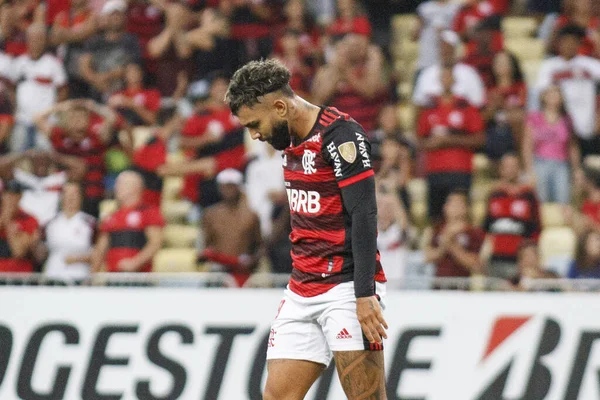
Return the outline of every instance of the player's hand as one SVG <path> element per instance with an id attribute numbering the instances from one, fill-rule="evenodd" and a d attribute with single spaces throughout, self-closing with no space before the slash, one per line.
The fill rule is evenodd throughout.
<path id="1" fill-rule="evenodd" d="M 117 266 L 120 271 L 127 272 L 135 272 L 137 269 L 137 263 L 131 258 L 127 258 L 119 261 Z"/>
<path id="2" fill-rule="evenodd" d="M 356 298 L 357 316 L 363 332 L 365 336 L 370 343 L 381 343 L 383 338 L 387 339 L 387 335 L 385 331 L 388 327 L 387 323 L 383 317 L 382 309 L 376 296 L 372 296 L 368 297 Z"/>

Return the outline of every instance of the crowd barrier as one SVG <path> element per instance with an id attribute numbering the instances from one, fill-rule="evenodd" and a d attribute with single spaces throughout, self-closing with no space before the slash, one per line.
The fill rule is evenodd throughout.
<path id="1" fill-rule="evenodd" d="M 198 288 L 193 285 L 162 286 L 148 277 L 155 286 L 145 287 L 137 277 L 136 286 L 0 286 L 0 400 L 31 399 L 73 400 L 82 399 L 189 399 L 258 400 L 266 377 L 265 354 L 271 320 L 275 316 L 282 294 L 282 289 L 242 289 Z M 384 343 L 389 399 L 466 400 L 600 400 L 600 298 L 594 293 L 467 292 L 438 290 L 414 291 L 390 291 L 384 299 L 390 338 Z M 331 366 L 308 395 L 309 400 L 330 400 L 345 399 L 334 370 Z M 199 284 L 211 280 L 199 275 L 195 282 Z M 99 276 L 92 282 L 112 282 Z"/>

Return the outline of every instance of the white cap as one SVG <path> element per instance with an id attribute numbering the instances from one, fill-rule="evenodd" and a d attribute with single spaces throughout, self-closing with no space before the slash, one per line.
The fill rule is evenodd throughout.
<path id="1" fill-rule="evenodd" d="M 222 171 L 217 175 L 216 180 L 219 185 L 229 184 L 233 184 L 239 186 L 243 184 L 243 174 L 237 170 L 229 168 Z"/>
<path id="2" fill-rule="evenodd" d="M 121 12 L 125 12 L 127 8 L 127 7 L 126 3 L 122 0 L 107 0 L 103 6 L 101 10 L 101 15 L 107 15 L 112 13 L 116 11 Z"/>
<path id="3" fill-rule="evenodd" d="M 457 46 L 460 42 L 460 38 L 456 32 L 449 30 L 444 30 L 440 35 L 441 40 L 453 46 Z"/>

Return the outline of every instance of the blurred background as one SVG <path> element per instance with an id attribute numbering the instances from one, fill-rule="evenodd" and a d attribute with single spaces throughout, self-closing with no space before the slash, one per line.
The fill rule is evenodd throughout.
<path id="1" fill-rule="evenodd" d="M 138 327 L 145 357 L 173 374 L 156 384 L 173 398 L 257 398 L 265 364 L 252 364 L 261 358 L 269 323 L 291 271 L 289 210 L 279 152 L 260 142 L 253 143 L 223 101 L 230 76 L 249 60 L 274 57 L 290 68 L 292 89 L 312 103 L 336 107 L 356 119 L 369 135 L 376 174 L 378 205 L 378 245 L 389 283 L 390 308 L 402 329 L 392 335 L 389 359 L 391 398 L 456 399 L 503 399 L 514 395 L 529 399 L 597 399 L 586 368 L 600 365 L 592 349 L 595 325 L 582 313 L 600 309 L 592 294 L 600 290 L 600 2 L 585 0 L 0 0 L 0 286 L 0 359 L 0 398 L 93 399 L 99 378 L 106 392 L 111 392 L 110 379 L 98 374 L 103 365 L 121 362 L 107 357 L 71 357 L 72 377 L 47 358 L 36 361 L 45 336 L 63 332 L 65 343 L 79 343 L 83 352 L 107 345 L 110 329 L 111 313 L 158 325 L 180 318 L 214 336 L 215 358 L 205 378 L 206 392 L 185 386 L 177 395 L 177 384 L 191 380 L 192 366 L 178 368 L 153 347 L 166 332 L 168 345 L 191 343 L 198 330 L 175 324 L 160 328 Z M 449 358 L 472 359 L 444 352 L 442 362 L 410 361 L 407 335 L 412 322 L 423 328 L 425 337 L 445 336 L 448 346 L 472 354 L 473 365 L 492 358 L 483 383 L 452 385 L 452 379 L 429 379 L 401 371 L 414 368 L 449 374 Z M 531 364 L 563 345 L 572 356 L 559 368 L 546 367 L 555 380 L 542 379 Z M 521 353 L 519 340 L 541 350 L 516 363 L 529 379 L 515 379 L 507 356 Z M 119 374 L 129 389 L 121 398 L 157 399 L 150 384 L 140 388 Z M 119 231 L 125 254 L 107 248 L 106 235 Z M 341 398 L 324 382 L 310 398 Z M 254 366 L 248 370 L 227 366 L 230 353 Z M 475 332 L 452 342 L 445 329 Z M 237 339 L 250 341 L 251 355 L 242 351 Z M 126 172 L 134 170 L 143 178 L 144 189 Z M 499 357 L 494 351 L 499 345 L 508 348 Z M 151 304 L 155 313 L 137 310 Z M 92 361 L 100 363 L 94 379 Z M 258 327 L 246 332 L 245 321 Z M 469 315 L 457 317 L 456 307 Z M 73 324 L 60 325 L 63 316 Z"/>

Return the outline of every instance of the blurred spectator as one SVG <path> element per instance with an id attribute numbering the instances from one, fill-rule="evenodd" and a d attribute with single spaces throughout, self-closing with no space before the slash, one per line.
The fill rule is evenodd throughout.
<path id="1" fill-rule="evenodd" d="M 223 71 L 229 75 L 233 74 L 239 65 L 239 63 L 236 45 L 236 41 L 230 37 L 230 23 L 224 15 L 212 9 L 208 8 L 201 13 L 200 22 L 200 26 L 190 31 L 186 35 L 186 39 L 194 51 L 194 56 L 195 70 L 192 78 L 197 79 L 202 79 L 216 71 Z"/>
<path id="2" fill-rule="evenodd" d="M 559 85 L 565 100 L 565 107 L 572 121 L 573 127 L 578 139 L 583 158 L 589 154 L 597 154 L 600 150 L 600 140 L 597 135 L 598 129 L 598 118 L 596 92 L 596 86 L 600 79 L 600 61 L 586 56 L 578 55 L 578 49 L 585 34 L 584 30 L 576 26 L 570 25 L 561 29 L 558 35 L 558 56 L 547 59 L 541 64 L 537 85 L 537 89 L 539 93 L 553 84 Z"/>
<path id="3" fill-rule="evenodd" d="M 37 117 L 36 122 L 38 129 L 49 137 L 55 152 L 76 157 L 83 160 L 88 168 L 82 183 L 85 195 L 83 206 L 83 211 L 98 218 L 99 204 L 104 195 L 104 186 L 105 166 L 104 157 L 109 145 L 115 140 L 115 130 L 118 121 L 117 116 L 111 109 L 88 100 L 72 100 L 58 104 Z M 60 114 L 60 119 L 57 120 L 55 114 Z"/>
<path id="4" fill-rule="evenodd" d="M 281 52 L 273 56 L 283 63 L 290 71 L 292 75 L 290 81 L 290 85 L 295 92 L 300 96 L 304 98 L 309 98 L 311 83 L 313 76 L 313 72 L 311 68 L 306 62 L 301 50 L 301 35 L 299 31 L 288 29 L 281 34 L 280 41 Z"/>
<path id="5" fill-rule="evenodd" d="M 521 284 L 523 279 L 548 279 L 557 278 L 557 276 L 554 272 L 546 270 L 541 264 L 538 246 L 536 242 L 531 240 L 525 240 L 520 246 L 518 250 L 517 257 L 518 275 L 510 282 L 517 286 Z"/>
<path id="6" fill-rule="evenodd" d="M 114 93 L 108 100 L 108 105 L 120 113 L 125 120 L 131 125 L 135 126 L 144 125 L 155 125 L 157 113 L 160 107 L 161 99 L 161 95 L 158 90 L 144 87 L 144 73 L 140 65 L 136 64 L 128 64 L 125 69 L 125 90 Z"/>
<path id="7" fill-rule="evenodd" d="M 517 151 L 520 147 L 524 117 L 524 109 L 527 103 L 527 89 L 518 60 L 511 52 L 503 51 L 495 54 L 492 66 L 493 79 L 492 86 L 488 92 L 486 107 L 483 112 L 487 124 L 486 131 L 486 154 L 493 161 L 498 161 L 504 154 Z"/>
<path id="8" fill-rule="evenodd" d="M 162 246 L 164 219 L 158 207 L 143 204 L 142 199 L 144 187 L 142 178 L 138 173 L 131 171 L 125 171 L 118 175 L 115 187 L 115 197 L 119 205 L 119 209 L 102 221 L 99 229 L 100 233 L 92 255 L 92 272 L 99 272 L 105 261 L 108 272 L 152 272 L 152 259 Z"/>
<path id="9" fill-rule="evenodd" d="M 218 174 L 216 179 L 222 200 L 205 211 L 202 224 L 204 230 L 206 247 L 200 256 L 200 260 L 211 262 L 213 271 L 227 271 L 236 279 L 238 286 L 242 286 L 257 266 L 259 259 L 259 251 L 261 247 L 261 234 L 259 217 L 250 209 L 242 192 L 243 184 L 243 174 L 235 169 L 226 169 Z"/>
<path id="10" fill-rule="evenodd" d="M 221 0 L 219 4 L 221 13 L 231 22 L 231 38 L 235 40 L 238 51 L 237 59 L 240 65 L 252 60 L 268 57 L 273 51 L 273 46 L 270 26 L 273 22 L 274 18 L 274 7 L 277 2 L 276 0 Z"/>
<path id="11" fill-rule="evenodd" d="M 420 70 L 440 63 L 440 34 L 444 31 L 450 29 L 453 20 L 460 6 L 455 2 L 448 0 L 429 0 L 420 4 L 417 10 L 420 24 L 418 29 L 415 33 L 419 41 L 419 57 L 417 61 L 417 68 Z"/>
<path id="12" fill-rule="evenodd" d="M 143 202 L 148 205 L 160 207 L 163 185 L 163 178 L 157 174 L 158 169 L 167 162 L 167 143 L 171 136 L 180 131 L 183 122 L 177 112 L 175 107 L 161 109 L 158 114 L 158 128 L 156 128 L 150 138 L 144 144 L 134 151 L 132 158 L 133 165 L 133 169 L 143 177 L 144 185 Z"/>
<path id="13" fill-rule="evenodd" d="M 16 117 L 17 125 L 12 136 L 12 145 L 13 151 L 23 151 L 30 148 L 41 145 L 34 122 L 35 116 L 53 106 L 57 101 L 61 101 L 67 98 L 67 78 L 62 62 L 47 51 L 47 44 L 46 29 L 44 25 L 31 25 L 27 30 L 27 52 L 14 60 L 11 73 L 11 78 L 16 87 Z"/>
<path id="14" fill-rule="evenodd" d="M 469 221 L 469 207 L 468 192 L 459 190 L 449 193 L 443 206 L 444 220 L 433 228 L 429 228 L 424 234 L 426 243 L 425 254 L 426 262 L 436 264 L 436 277 L 468 277 L 472 275 L 479 275 L 484 271 L 480 257 L 485 235 L 479 228 L 473 227 Z"/>
<path id="15" fill-rule="evenodd" d="M 86 169 L 85 163 L 74 157 L 62 155 L 55 152 L 29 150 L 22 153 L 12 153 L 3 157 L 0 163 L 0 168 L 6 172 L 2 175 L 10 176 L 21 185 L 24 191 L 20 203 L 21 209 L 35 218 L 42 227 L 58 214 L 60 190 L 69 179 L 80 180 L 84 176 Z M 31 168 L 31 173 L 20 167 L 23 161 L 28 161 Z"/>
<path id="16" fill-rule="evenodd" d="M 276 29 L 274 38 L 277 38 L 275 45 L 275 53 L 279 54 L 283 52 L 282 45 L 282 33 L 289 31 L 298 32 L 299 40 L 299 52 L 301 57 L 311 59 L 311 61 L 317 61 L 314 59 L 321 55 L 321 40 L 322 42 L 321 32 L 314 19 L 312 14 L 308 11 L 305 0 L 288 0 L 283 7 L 284 20 L 281 26 Z"/>
<path id="17" fill-rule="evenodd" d="M 165 10 L 166 2 L 163 0 L 128 0 L 127 15 L 127 26 L 126 30 L 137 37 L 142 51 L 146 71 L 153 77 L 157 72 L 157 66 L 150 55 L 148 45 L 151 40 L 163 31 L 165 24 Z"/>
<path id="18" fill-rule="evenodd" d="M 0 155 L 3 155 L 9 152 L 9 144 L 11 140 L 11 135 L 15 123 L 14 108 L 11 99 L 11 94 L 4 83 L 2 81 L 3 78 L 0 71 Z"/>
<path id="19" fill-rule="evenodd" d="M 521 173 L 519 157 L 510 153 L 503 156 L 500 165 L 500 181 L 490 194 L 487 203 L 487 214 L 484 224 L 485 231 L 489 234 L 491 249 L 491 257 L 488 266 L 488 275 L 505 279 L 513 279 L 518 273 L 516 261 L 519 247 L 524 240 L 529 239 L 537 241 L 541 231 L 540 205 L 533 188 L 519 183 Z"/>
<path id="20" fill-rule="evenodd" d="M 157 87 L 161 94 L 166 97 L 172 96 L 177 89 L 178 83 L 178 74 L 180 80 L 184 75 L 188 80 L 193 71 L 194 65 L 192 59 L 192 48 L 186 39 L 186 33 L 195 27 L 195 23 L 191 10 L 184 4 L 177 2 L 166 5 L 165 12 L 166 22 L 163 31 L 148 42 L 147 48 L 149 57 L 154 61 L 151 64 L 153 68 Z"/>
<path id="21" fill-rule="evenodd" d="M 408 219 L 406 211 L 395 192 L 394 188 L 379 182 L 377 194 L 378 224 L 377 247 L 380 252 L 381 264 L 385 266 L 386 276 L 389 287 L 394 288 L 400 288 L 406 275 L 408 227 Z"/>
<path id="22" fill-rule="evenodd" d="M 266 252 L 271 262 L 273 272 L 291 273 L 291 262 L 289 235 L 291 228 L 289 218 L 288 199 L 285 189 L 282 165 L 282 153 L 275 150 L 271 145 L 264 145 L 264 149 L 255 160 L 249 163 L 246 173 L 247 179 L 245 189 L 249 207 L 258 215 Z"/>
<path id="23" fill-rule="evenodd" d="M 560 30 L 567 26 L 572 25 L 580 27 L 585 33 L 577 52 L 582 55 L 600 58 L 600 17 L 592 15 L 591 0 L 578 0 L 574 1 L 566 2 L 565 7 L 565 11 L 555 22 L 554 30 L 551 38 L 548 42 L 548 52 L 552 54 L 559 54 L 558 35 Z"/>
<path id="24" fill-rule="evenodd" d="M 83 194 L 81 186 L 74 182 L 68 182 L 62 187 L 61 204 L 61 212 L 46 225 L 44 232 L 46 250 L 49 254 L 43 271 L 49 278 L 66 281 L 81 281 L 89 277 L 90 263 L 96 229 L 96 219 L 90 215 L 81 211 Z"/>
<path id="25" fill-rule="evenodd" d="M 443 93 L 434 103 L 432 107 L 423 111 L 419 117 L 417 131 L 419 148 L 425 153 L 425 169 L 429 192 L 428 200 L 429 216 L 434 220 L 441 217 L 443 206 L 449 193 L 457 189 L 470 190 L 472 179 L 472 159 L 475 151 L 485 143 L 484 124 L 479 110 L 453 94 L 454 81 L 452 68 L 448 67 L 441 70 Z"/>
<path id="26" fill-rule="evenodd" d="M 34 262 L 31 254 L 34 247 L 40 238 L 39 225 L 35 218 L 26 213 L 19 208 L 23 188 L 17 181 L 9 181 L 4 187 L 2 193 L 0 209 L 0 272 L 34 272 Z"/>
<path id="27" fill-rule="evenodd" d="M 579 239 L 576 251 L 575 260 L 572 262 L 567 275 L 568 278 L 575 279 L 589 278 L 594 279 L 600 279 L 600 231 L 590 230 L 585 233 Z"/>
<path id="28" fill-rule="evenodd" d="M 454 19 L 452 30 L 459 34 L 463 41 L 468 42 L 476 38 L 478 25 L 483 21 L 495 15 L 501 14 L 503 10 L 498 9 L 495 3 L 506 2 L 505 0 L 497 0 L 493 1 L 485 0 L 466 0 Z"/>
<path id="29" fill-rule="evenodd" d="M 376 177 L 377 181 L 384 183 L 389 186 L 402 201 L 404 208 L 410 208 L 410 200 L 407 188 L 407 185 L 411 178 L 412 163 L 411 148 L 409 144 L 401 135 L 397 134 L 384 137 L 378 148 L 381 159 L 378 168 Z"/>
<path id="30" fill-rule="evenodd" d="M 70 9 L 57 14 L 50 32 L 50 44 L 53 46 L 58 46 L 58 54 L 63 58 L 66 71 L 68 76 L 69 94 L 70 98 L 88 97 L 88 84 L 82 79 L 80 71 L 80 60 L 85 48 L 85 42 L 97 32 L 98 28 L 98 20 L 89 5 L 89 0 L 70 0 Z"/>
<path id="31" fill-rule="evenodd" d="M 27 52 L 27 46 L 26 31 L 31 24 L 44 25 L 46 21 L 45 15 L 46 13 L 46 3 L 40 0 L 19 0 L 17 1 L 3 1 L 0 5 L 0 31 L 3 41 L 3 48 L 6 53 L 12 56 L 19 56 Z"/>
<path id="32" fill-rule="evenodd" d="M 85 52 L 80 58 L 80 70 L 82 78 L 92 87 L 93 97 L 97 100 L 105 99 L 114 92 L 123 88 L 122 81 L 125 72 L 125 68 L 128 64 L 141 62 L 141 50 L 137 38 L 131 34 L 125 31 L 126 24 L 126 3 L 122 0 L 108 0 L 101 9 L 101 17 L 104 21 L 104 31 L 87 41 Z"/>
<path id="33" fill-rule="evenodd" d="M 580 193 L 582 200 L 581 207 L 578 211 L 568 207 L 564 209 L 566 221 L 579 236 L 591 229 L 600 230 L 600 173 L 596 170 L 587 170 L 580 172 L 583 176 Z M 575 176 L 573 185 L 575 189 L 574 196 L 577 196 L 577 192 L 578 186 L 577 181 L 579 177 Z"/>
<path id="34" fill-rule="evenodd" d="M 375 128 L 380 110 L 387 101 L 389 95 L 388 80 L 384 71 L 384 58 L 380 49 L 375 45 L 370 44 L 368 34 L 364 32 L 357 31 L 346 35 L 336 43 L 334 58 L 317 72 L 312 88 L 313 103 L 322 104 L 328 104 L 352 116 L 367 132 Z"/>
<path id="35" fill-rule="evenodd" d="M 466 53 L 462 62 L 475 68 L 478 72 L 483 81 L 486 88 L 492 87 L 494 83 L 493 63 L 494 57 L 498 52 L 502 51 L 504 46 L 503 39 L 500 29 L 500 18 L 489 18 L 482 21 L 475 27 L 473 37 L 467 44 Z"/>
<path id="36" fill-rule="evenodd" d="M 195 105 L 195 113 L 187 120 L 183 129 L 180 145 L 193 160 L 163 165 L 158 172 L 163 176 L 174 175 L 178 176 L 185 175 L 183 194 L 186 199 L 203 208 L 215 204 L 219 199 L 215 177 L 217 173 L 229 168 L 242 170 L 246 163 L 244 141 L 244 130 L 224 102 L 224 98 L 228 85 L 228 79 L 222 74 L 214 73 L 207 80 L 203 80 L 191 85 L 190 90 L 190 95 Z"/>
<path id="37" fill-rule="evenodd" d="M 527 0 L 528 10 L 529 11 L 536 14 L 548 14 L 550 15 L 559 13 L 561 9 L 561 5 L 562 1 L 560 0 Z"/>
<path id="38" fill-rule="evenodd" d="M 433 98 L 441 95 L 443 91 L 441 77 L 443 68 L 452 68 L 452 72 L 454 77 L 454 85 L 451 92 L 457 96 L 465 98 L 469 103 L 478 108 L 483 107 L 485 100 L 485 89 L 482 80 L 478 73 L 473 67 L 457 61 L 457 49 L 460 43 L 460 39 L 456 33 L 447 30 L 441 33 L 439 46 L 440 54 L 440 62 L 424 69 L 418 76 L 412 98 L 414 104 L 419 107 L 425 107 L 429 105 Z"/>
<path id="39" fill-rule="evenodd" d="M 523 158 L 526 170 L 529 175 L 536 183 L 539 200 L 543 202 L 557 202 L 565 204 L 569 203 L 571 192 L 571 185 L 570 172 L 576 173 L 581 164 L 579 149 L 573 133 L 569 117 L 566 113 L 565 106 L 559 86 L 548 86 L 541 95 L 542 110 L 530 113 L 527 119 L 527 123 L 523 145 Z"/>
<path id="40" fill-rule="evenodd" d="M 337 18 L 328 26 L 328 34 L 332 36 L 342 36 L 351 33 L 355 33 L 364 35 L 370 38 L 372 31 L 371 23 L 365 13 L 361 3 L 356 0 L 336 0 Z"/>

